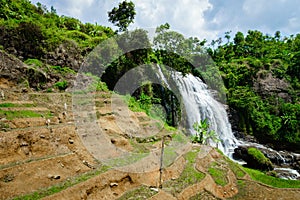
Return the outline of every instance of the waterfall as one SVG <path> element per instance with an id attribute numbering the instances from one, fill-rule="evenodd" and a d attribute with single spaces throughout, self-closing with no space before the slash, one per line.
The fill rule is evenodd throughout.
<path id="1" fill-rule="evenodd" d="M 170 73 L 165 74 L 161 67 L 157 65 L 156 75 L 161 81 L 163 85 L 175 93 L 177 98 L 179 98 L 183 106 L 182 106 L 185 111 L 185 115 L 183 115 L 184 127 L 187 128 L 189 133 L 194 134 L 193 124 L 202 120 L 207 119 L 211 130 L 214 130 L 218 135 L 220 142 L 216 144 L 209 140 L 209 145 L 216 146 L 226 155 L 239 164 L 247 164 L 243 161 L 233 159 L 232 155 L 236 147 L 240 145 L 247 146 L 254 146 L 262 151 L 267 149 L 267 152 L 274 152 L 280 160 L 275 170 L 281 178 L 290 179 L 299 179 L 300 175 L 297 170 L 285 166 L 286 160 L 284 156 L 282 156 L 282 152 L 278 152 L 272 149 L 260 144 L 239 140 L 237 140 L 233 134 L 226 110 L 224 105 L 212 97 L 214 91 L 209 90 L 208 87 L 201 79 L 190 74 L 183 76 L 181 73 L 165 67 Z"/>
<path id="2" fill-rule="evenodd" d="M 196 134 L 193 128 L 193 124 L 202 120 L 207 119 L 210 127 L 210 130 L 214 130 L 218 135 L 220 141 L 218 144 L 214 144 L 213 141 L 209 141 L 210 145 L 217 146 L 226 156 L 227 154 L 230 158 L 238 142 L 234 136 L 232 132 L 231 125 L 228 118 L 225 106 L 213 98 L 213 97 L 207 86 L 201 79 L 190 74 L 184 76 L 179 72 L 175 72 L 173 71 L 170 76 L 175 84 L 178 91 L 179 91 L 181 100 L 184 106 L 186 114 L 186 127 L 191 134 Z M 157 74 L 166 85 L 170 88 L 170 81 L 165 77 L 161 71 L 160 66 Z"/>
<path id="3" fill-rule="evenodd" d="M 231 154 L 236 146 L 237 141 L 234 136 L 232 132 L 231 128 L 225 108 L 221 103 L 214 99 L 207 86 L 201 79 L 190 74 L 183 77 L 180 73 L 176 73 L 174 78 L 177 86 L 178 86 L 185 108 L 187 116 L 187 122 L 188 128 L 191 133 L 196 134 L 192 127 L 195 122 L 199 122 L 201 120 L 207 119 L 211 130 L 213 130 L 217 133 L 220 140 L 218 147 L 224 154 L 229 155 Z M 211 141 L 210 140 L 211 145 L 216 145 Z"/>

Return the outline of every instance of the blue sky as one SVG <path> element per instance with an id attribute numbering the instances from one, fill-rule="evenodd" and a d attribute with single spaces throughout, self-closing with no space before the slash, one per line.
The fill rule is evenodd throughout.
<path id="1" fill-rule="evenodd" d="M 288 36 L 294 34 L 300 33 L 300 0 L 132 0 L 135 4 L 137 13 L 134 24 L 130 26 L 131 29 L 136 28 L 154 28 L 167 22 L 171 25 L 171 28 L 187 36 L 195 36 L 201 39 L 205 38 L 209 41 L 224 36 L 225 31 L 232 31 L 233 34 L 239 31 L 246 33 L 248 29 L 262 31 L 263 33 L 273 35 L 278 30 L 284 35 Z M 107 12 L 117 5 L 122 0 L 30 0 L 35 4 L 39 2 L 47 6 L 49 10 L 52 5 L 56 9 L 58 14 L 77 18 L 84 22 L 96 23 L 108 26 L 113 26 L 108 21 Z"/>

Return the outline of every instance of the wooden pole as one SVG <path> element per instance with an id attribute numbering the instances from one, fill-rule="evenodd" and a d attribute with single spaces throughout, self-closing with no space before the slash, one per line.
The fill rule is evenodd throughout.
<path id="1" fill-rule="evenodd" d="M 165 137 L 163 135 L 162 140 L 161 154 L 160 161 L 160 166 L 159 173 L 160 171 L 159 180 L 159 188 L 162 188 L 162 178 L 163 166 L 163 162 L 164 148 L 164 141 Z"/>

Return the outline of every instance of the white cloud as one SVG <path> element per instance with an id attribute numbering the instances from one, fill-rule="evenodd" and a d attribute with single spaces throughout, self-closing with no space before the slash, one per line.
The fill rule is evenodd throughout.
<path id="1" fill-rule="evenodd" d="M 142 1 L 135 0 L 136 7 L 137 11 L 136 22 L 135 26 L 148 27 L 156 27 L 167 22 L 171 25 L 171 28 L 178 31 L 187 36 L 197 36 L 201 38 L 208 36 L 209 33 L 203 28 L 205 27 L 204 12 L 205 12 L 212 8 L 212 6 L 209 2 L 209 0 L 160 0 L 162 1 L 146 0 Z"/>
<path id="2" fill-rule="evenodd" d="M 294 34 L 300 30 L 300 0 L 225 0 L 227 1 L 219 0 L 132 0 L 135 4 L 137 13 L 134 24 L 129 27 L 133 28 L 137 27 L 146 28 L 154 28 L 167 22 L 171 25 L 171 28 L 187 36 L 196 36 L 201 39 L 205 38 L 209 40 L 215 39 L 219 36 L 224 36 L 224 32 L 230 30 L 234 33 L 238 31 L 246 32 L 250 29 L 254 29 L 259 30 L 265 33 L 273 34 L 278 30 L 287 35 Z M 123 0 L 32 0 L 33 3 L 40 2 L 48 6 L 49 9 L 52 4 L 57 10 L 58 14 L 62 15 L 71 16 L 78 18 L 84 22 L 90 22 L 108 26 L 113 26 L 108 21 L 107 12 L 117 5 Z"/>

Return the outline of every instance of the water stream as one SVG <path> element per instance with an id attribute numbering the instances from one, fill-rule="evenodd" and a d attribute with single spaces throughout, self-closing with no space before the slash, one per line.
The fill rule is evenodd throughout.
<path id="1" fill-rule="evenodd" d="M 225 107 L 225 106 L 213 98 L 212 91 L 209 90 L 207 85 L 199 78 L 189 74 L 182 76 L 182 74 L 178 72 L 172 72 L 171 77 L 175 84 L 178 89 L 181 96 L 181 100 L 184 105 L 186 113 L 186 126 L 188 130 L 191 134 L 196 134 L 193 128 L 193 124 L 202 120 L 207 119 L 210 126 L 210 129 L 215 131 L 218 135 L 220 142 L 217 144 L 212 141 L 209 141 L 209 144 L 216 147 L 216 146 L 226 155 L 232 159 L 232 155 L 235 149 L 239 145 L 249 145 L 255 146 L 261 148 L 267 148 L 262 145 L 254 143 L 249 143 L 245 141 L 241 141 L 236 138 L 233 133 L 231 127 Z M 300 177 L 300 174 L 295 170 L 288 168 L 284 168 L 278 167 L 274 169 L 282 174 L 286 174 L 283 178 L 292 179 L 296 179 Z M 170 79 L 167 79 L 162 72 L 158 65 L 159 73 L 157 74 L 166 85 L 170 88 Z M 272 149 L 268 148 L 269 151 L 274 151 L 280 155 L 278 157 L 282 159 L 282 162 L 285 162 L 285 160 L 280 153 Z M 240 164 L 244 164 L 241 161 Z"/>

